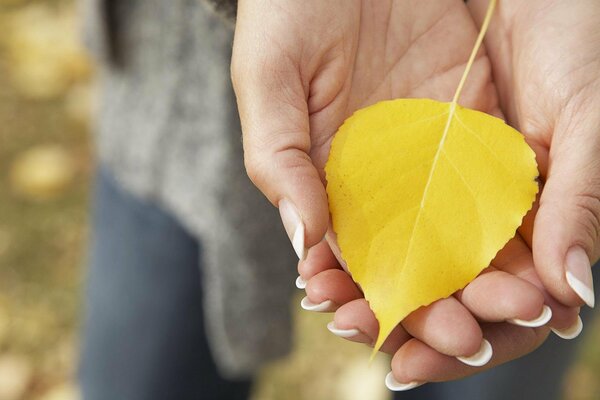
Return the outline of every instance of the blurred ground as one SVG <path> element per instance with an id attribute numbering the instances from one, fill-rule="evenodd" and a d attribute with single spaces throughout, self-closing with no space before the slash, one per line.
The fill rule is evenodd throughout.
<path id="1" fill-rule="evenodd" d="M 77 335 L 80 318 L 80 301 L 84 271 L 87 234 L 89 189 L 93 163 L 89 132 L 91 101 L 91 70 L 77 40 L 76 20 L 72 0 L 0 0 L 0 187 L 0 400 L 74 400 L 80 398 L 74 381 L 77 359 Z M 384 356 L 368 367 L 368 349 L 336 339 L 324 328 L 330 317 L 301 312 L 298 305 L 296 315 L 297 327 L 295 352 L 285 360 L 276 363 L 262 372 L 253 397 L 257 400 L 376 400 L 389 398 L 389 393 L 384 389 L 383 378 L 388 368 Z M 566 382 L 565 400 L 600 399 L 600 343 L 600 320 L 586 331 L 595 330 L 582 348 L 579 362 L 572 370 Z"/>

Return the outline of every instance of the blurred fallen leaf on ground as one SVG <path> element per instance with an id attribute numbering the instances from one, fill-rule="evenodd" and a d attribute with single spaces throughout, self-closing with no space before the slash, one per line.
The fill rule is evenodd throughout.
<path id="1" fill-rule="evenodd" d="M 64 191 L 72 181 L 76 173 L 75 165 L 71 156 L 63 147 L 55 145 L 41 145 L 30 149 L 18 155 L 11 166 L 10 177 L 11 186 L 14 192 L 30 200 L 46 200 L 55 197 Z"/>
<path id="2" fill-rule="evenodd" d="M 381 384 L 382 376 L 385 376 L 389 371 L 389 365 L 385 362 L 380 362 L 369 364 L 363 359 L 356 358 L 354 363 L 348 363 L 342 371 L 337 386 L 337 398 L 347 400 L 362 400 L 366 399 L 375 400 L 385 400 L 389 399 L 390 393 L 386 387 Z"/>
<path id="3" fill-rule="evenodd" d="M 76 14 L 72 8 L 61 7 L 40 3 L 36 3 L 19 9 L 9 14 L 3 24 L 5 29 L 3 41 L 9 61 L 9 72 L 12 82 L 22 95 L 29 98 L 42 100 L 54 98 L 60 96 L 74 83 L 88 80 L 91 74 L 91 68 L 90 63 L 78 39 L 77 31 Z"/>
<path id="4" fill-rule="evenodd" d="M 15 400 L 20 399 L 27 389 L 32 375 L 32 370 L 31 366 L 26 358 L 18 355 L 4 355 L 0 357 L 0 399 L 5 400 Z"/>
<path id="5" fill-rule="evenodd" d="M 70 383 L 65 383 L 60 385 L 53 388 L 43 395 L 36 400 L 77 400 L 82 399 L 78 388 L 74 385 Z"/>

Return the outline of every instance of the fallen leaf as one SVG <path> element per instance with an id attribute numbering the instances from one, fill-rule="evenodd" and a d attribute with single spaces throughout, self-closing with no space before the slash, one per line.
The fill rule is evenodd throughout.
<path id="1" fill-rule="evenodd" d="M 6 34 L 3 40 L 7 54 L 10 79 L 19 93 L 30 99 L 45 100 L 56 98 L 65 94 L 75 84 L 88 81 L 91 74 L 91 64 L 78 39 L 77 30 L 77 14 L 72 8 L 58 7 L 54 5 L 37 2 L 22 8 L 18 8 L 6 21 Z"/>
<path id="2" fill-rule="evenodd" d="M 65 382 L 51 389 L 36 400 L 80 400 L 82 397 L 81 393 L 78 387 L 72 382 Z"/>
<path id="3" fill-rule="evenodd" d="M 342 369 L 335 385 L 336 391 L 334 399 L 353 400 L 362 400 L 366 399 L 373 400 L 390 400 L 390 392 L 385 386 L 381 384 L 389 370 L 389 364 L 383 359 L 379 360 L 371 365 L 365 362 L 364 358 L 355 357 L 355 358 L 347 360 Z"/>
<path id="4" fill-rule="evenodd" d="M 28 359 L 23 356 L 14 354 L 4 354 L 0 356 L 0 399 L 7 400 L 16 400 L 21 398 L 26 391 L 32 377 L 32 367 Z"/>
<path id="5" fill-rule="evenodd" d="M 346 120 L 335 135 L 326 167 L 327 189 L 333 226 L 343 259 L 354 279 L 361 287 L 380 324 L 379 334 L 375 347 L 375 352 L 399 322 L 415 309 L 451 295 L 474 279 L 514 235 L 524 216 L 531 207 L 538 189 L 535 155 L 521 134 L 499 119 L 481 112 L 464 108 L 456 103 L 471 64 L 471 60 L 452 103 L 444 103 L 428 99 L 401 99 L 381 102 L 358 111 Z M 479 49 L 476 44 L 472 57 Z"/>
<path id="6" fill-rule="evenodd" d="M 25 151 L 17 156 L 11 167 L 10 174 L 10 179 L 11 185 L 14 191 L 22 196 L 32 200 L 45 200 L 54 198 L 65 190 L 72 181 L 75 175 L 76 171 L 75 165 L 72 157 L 63 147 L 56 145 L 40 145 Z"/>

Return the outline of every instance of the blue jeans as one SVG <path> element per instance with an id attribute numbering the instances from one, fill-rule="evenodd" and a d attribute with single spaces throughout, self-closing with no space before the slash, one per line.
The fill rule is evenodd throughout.
<path id="1" fill-rule="evenodd" d="M 140 201 L 120 189 L 108 172 L 101 170 L 96 185 L 91 257 L 87 291 L 87 301 L 80 378 L 85 400 L 247 399 L 251 383 L 227 381 L 218 374 L 204 334 L 201 285 L 201 271 L 198 267 L 200 247 L 196 240 L 184 231 L 171 216 L 152 203 Z M 573 359 L 578 340 L 566 341 L 552 335 L 542 347 L 528 356 L 469 378 L 450 383 L 431 383 L 405 393 L 395 393 L 395 399 L 418 400 L 550 400 L 559 398 L 562 377 Z M 581 313 L 585 324 L 590 312 L 586 309 Z"/>
<path id="2" fill-rule="evenodd" d="M 96 183 L 92 232 L 92 242 L 88 278 L 80 378 L 84 400 L 126 400 L 247 399 L 251 383 L 228 381 L 218 374 L 204 332 L 201 283 L 201 271 L 198 267 L 200 249 L 198 243 L 169 215 L 153 204 L 140 201 L 119 188 L 107 171 L 101 169 Z"/>

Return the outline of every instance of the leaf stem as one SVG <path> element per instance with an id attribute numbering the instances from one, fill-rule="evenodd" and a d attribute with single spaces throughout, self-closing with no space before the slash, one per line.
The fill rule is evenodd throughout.
<path id="1" fill-rule="evenodd" d="M 470 71 L 483 41 L 485 35 L 488 29 L 497 1 L 498 0 L 490 0 L 484 21 L 474 47 L 471 54 L 466 67 L 459 84 L 452 101 L 452 105 L 456 105 L 460 96 Z"/>

